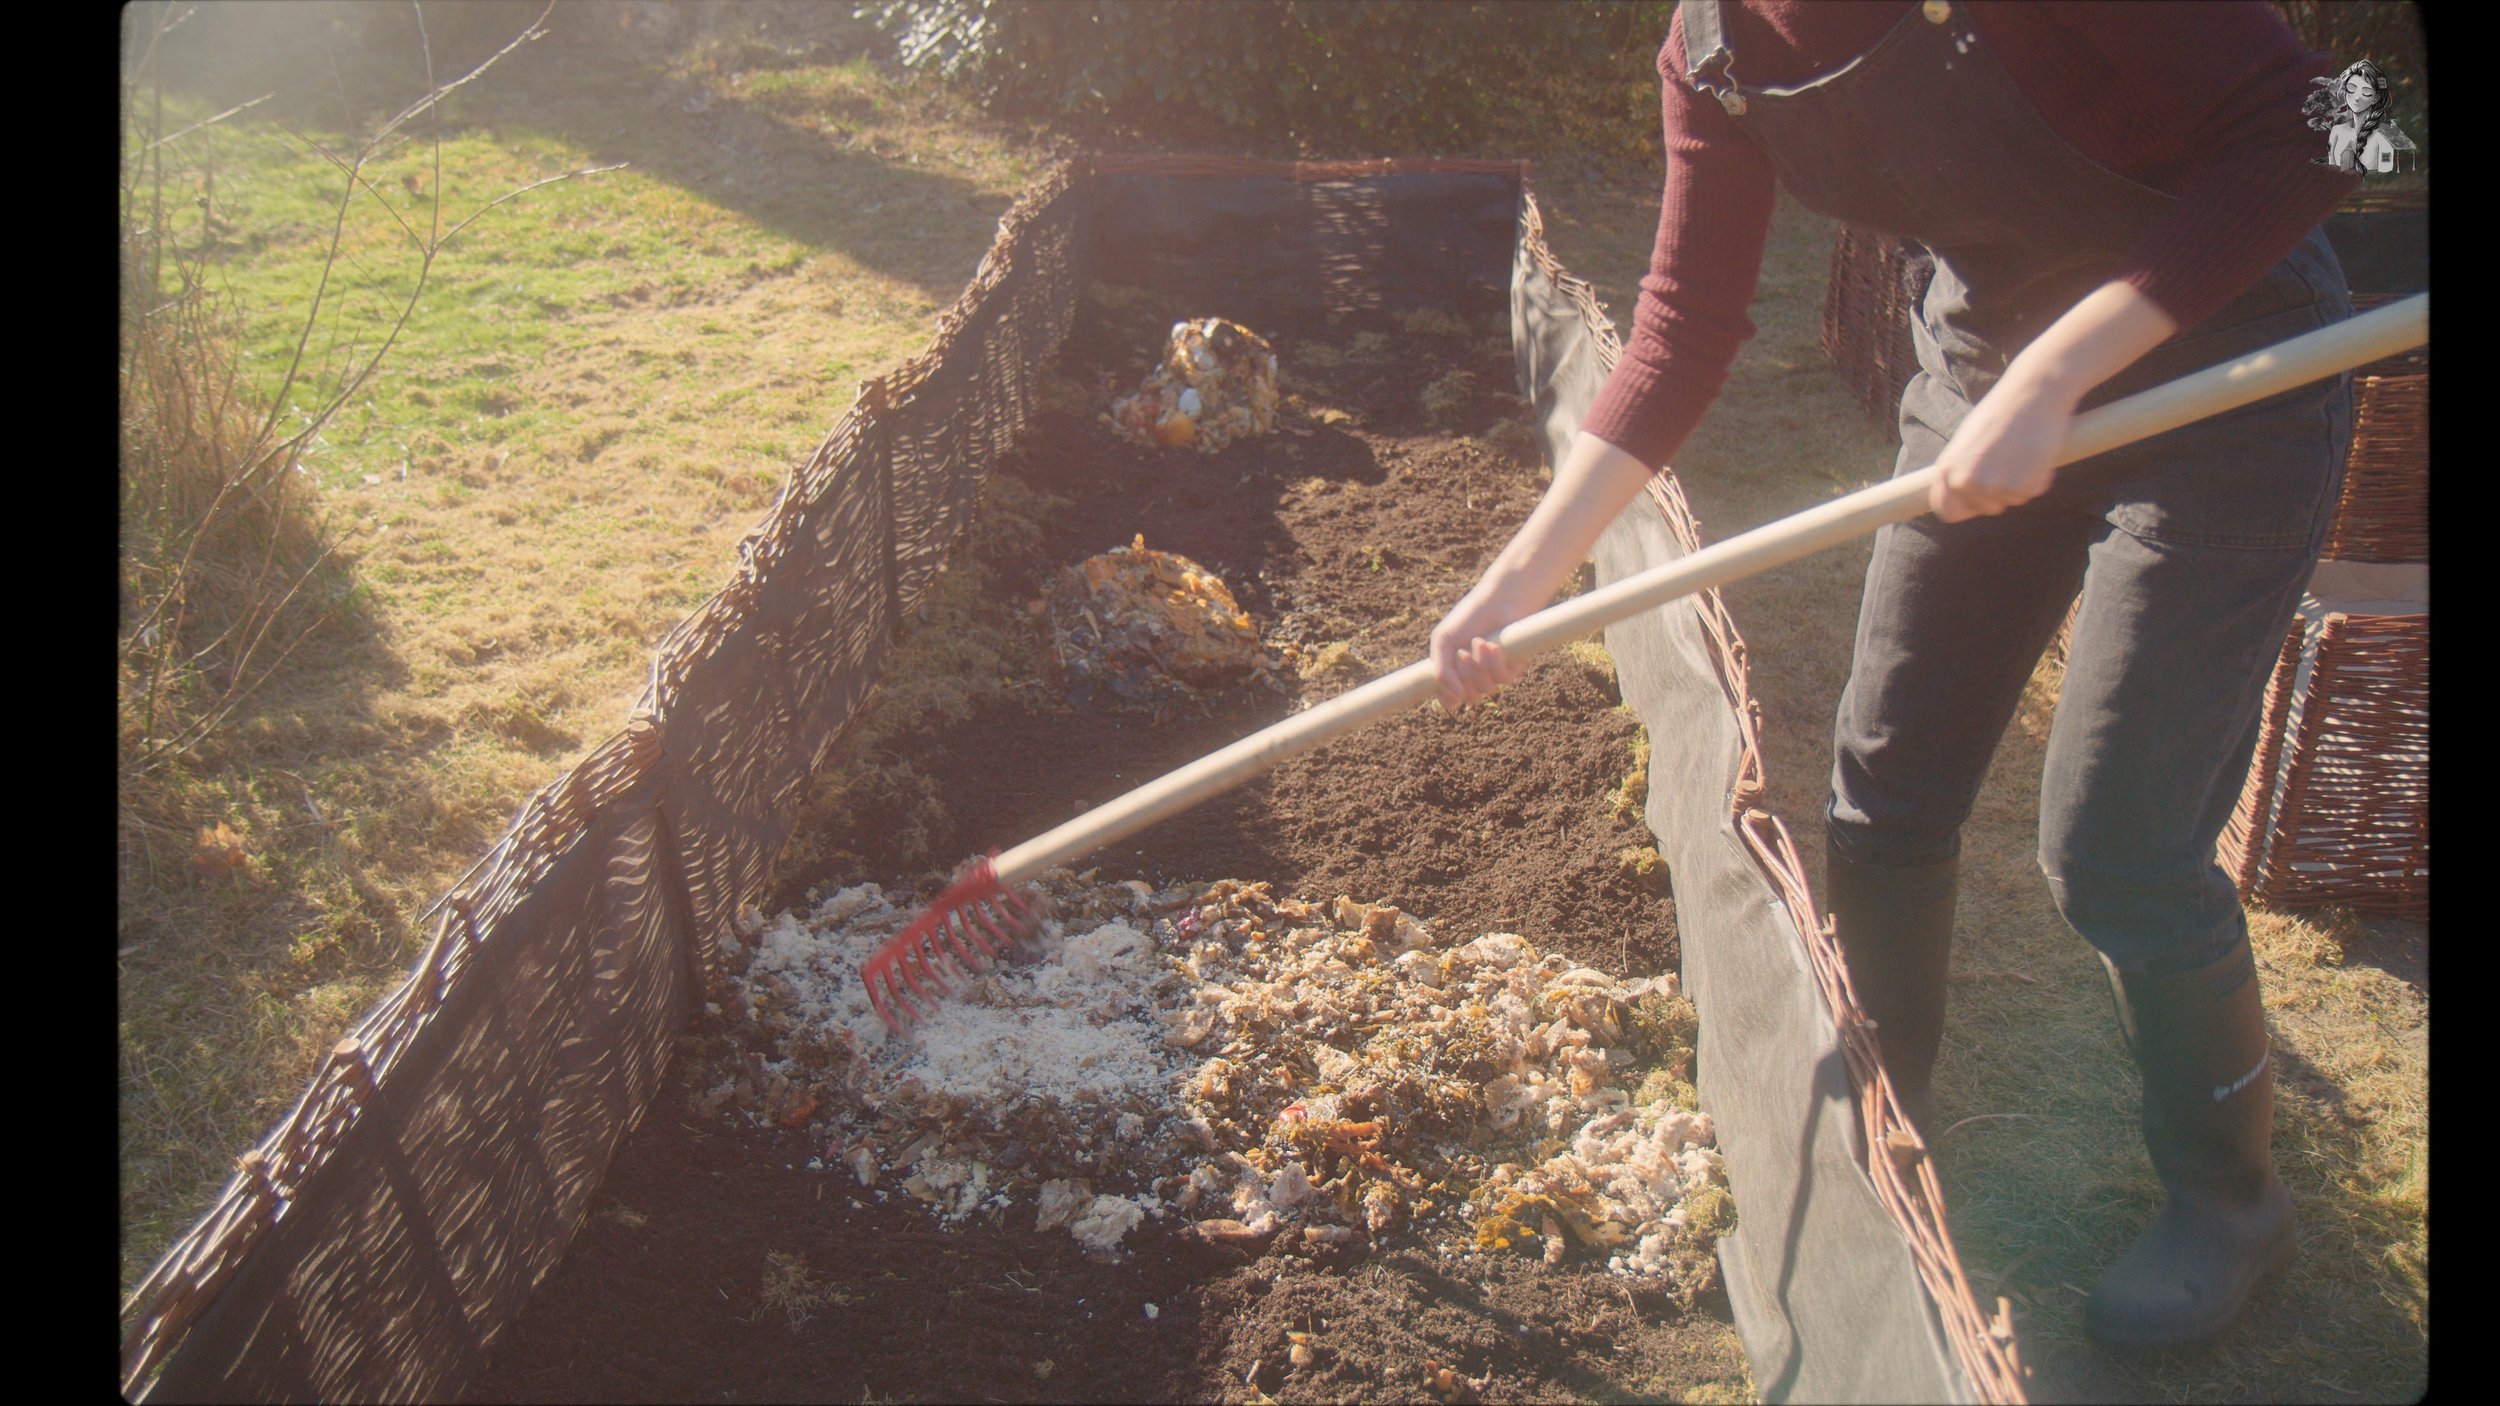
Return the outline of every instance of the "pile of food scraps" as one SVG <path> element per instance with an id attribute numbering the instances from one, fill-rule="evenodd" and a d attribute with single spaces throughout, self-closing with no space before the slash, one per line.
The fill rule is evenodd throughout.
<path id="1" fill-rule="evenodd" d="M 1099 554 L 1061 573 L 1040 604 L 1048 632 L 1050 668 L 1074 707 L 1120 702 L 1158 709 L 1197 689 L 1275 670 L 1252 621 L 1220 577 L 1186 556 L 1146 548 L 1142 533 L 1128 546 Z"/>
<path id="2" fill-rule="evenodd" d="M 1115 399 L 1107 417 L 1119 437 L 1141 445 L 1192 448 L 1201 453 L 1216 453 L 1237 439 L 1271 432 L 1278 403 L 1276 354 L 1262 337 L 1237 323 L 1211 316 L 1173 324 L 1165 358 L 1133 394 Z"/>
<path id="3" fill-rule="evenodd" d="M 888 1035 L 856 978 L 860 963 L 914 914 L 871 884 L 842 889 L 806 914 L 750 915 L 724 953 L 733 981 L 718 1005 L 731 1052 L 697 1100 L 703 1110 L 803 1129 L 820 1153 L 810 1168 L 856 1180 L 859 1195 L 913 1197 L 950 1227 L 1023 1211 L 1107 1254 L 1149 1221 L 1211 1241 L 1305 1253 L 1407 1231 L 1456 1252 L 1524 1252 L 1664 1281 L 1682 1298 L 1709 1286 L 1716 1238 L 1733 1220 L 1709 1115 L 1697 1110 L 1689 1078 L 1695 1015 L 1671 976 L 1627 980 L 1542 953 L 1520 935 L 1494 932 L 1457 945 L 1393 907 L 1279 897 L 1263 882 L 1152 886 L 1054 871 L 1040 887 L 1046 918 L 1040 954 L 971 979 L 905 1039 Z"/>

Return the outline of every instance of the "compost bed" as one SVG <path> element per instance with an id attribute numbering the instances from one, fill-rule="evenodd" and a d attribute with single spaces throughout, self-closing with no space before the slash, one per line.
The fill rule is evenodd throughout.
<path id="1" fill-rule="evenodd" d="M 998 1224 L 941 1232 L 915 1209 L 864 1199 L 852 1178 L 805 1169 L 814 1150 L 795 1133 L 734 1127 L 684 1111 L 701 1059 L 681 1057 L 652 1113 L 619 1150 L 592 1218 L 470 1390 L 472 1399 L 1247 1399 L 1434 1395 L 1428 1360 L 1509 1399 L 1744 1389 L 1744 1357 L 1717 1293 L 1686 1312 L 1653 1282 L 1508 1254 L 1449 1255 L 1411 1237 L 1260 1257 L 1159 1228 L 1117 1262 L 1095 1262 L 1064 1233 L 1035 1233 L 1025 1202 Z M 1263 327 L 1283 358 L 1289 406 L 1280 432 L 1205 455 L 1124 445 L 1092 412 L 1152 355 L 1142 322 L 1086 304 L 1064 359 L 1062 393 L 1003 471 L 1047 497 L 1018 557 L 985 563 L 1016 602 L 1039 595 L 1056 569 L 1137 537 L 1215 569 L 1273 642 L 1292 642 L 1312 677 L 1215 689 L 1157 717 L 1100 701 L 1072 708 L 1044 684 L 1002 692 L 961 724 L 910 729 L 907 749 L 942 817 L 906 841 L 888 816 L 846 816 L 822 841 L 861 867 L 829 878 L 933 886 L 928 857 L 1010 845 L 1320 696 L 1423 653 L 1431 627 L 1535 502 L 1540 486 L 1533 451 L 1497 430 L 1518 409 L 1507 347 L 1453 321 Z M 1555 657 L 1485 708 L 1454 718 L 1429 709 L 1379 725 L 1085 860 L 1111 879 L 1264 878 L 1282 893 L 1393 903 L 1458 937 L 1502 929 L 1624 976 L 1675 970 L 1678 953 L 1669 902 L 1623 854 L 1651 841 L 1615 796 L 1634 766 L 1637 731 L 1600 660 Z M 1292 1365 L 1288 1333 L 1310 1333 L 1308 1363 Z"/>

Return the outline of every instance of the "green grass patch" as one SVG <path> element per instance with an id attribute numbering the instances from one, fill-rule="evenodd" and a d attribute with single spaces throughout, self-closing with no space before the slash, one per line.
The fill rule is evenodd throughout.
<path id="1" fill-rule="evenodd" d="M 439 181 L 426 127 L 382 159 L 340 215 L 338 170 L 287 130 L 339 150 L 351 129 L 407 101 L 411 52 L 340 51 L 356 121 L 342 119 L 328 79 L 308 94 L 286 55 L 290 7 L 209 7 L 175 36 L 218 54 L 170 92 L 171 128 L 274 88 L 280 98 L 183 139 L 189 172 L 168 224 L 176 240 L 212 248 L 214 273 L 241 315 L 245 379 L 271 395 L 304 345 L 290 415 L 384 337 L 419 264 L 401 222 L 423 233 L 529 181 L 622 161 L 626 169 L 529 191 L 493 209 L 444 249 L 391 354 L 308 453 L 303 466 L 343 547 L 365 629 L 293 659 L 216 745 L 122 818 L 118 898 L 123 1284 L 132 1284 L 292 1101 L 338 1033 L 401 978 L 426 936 L 414 916 L 484 850 L 529 794 L 625 721 L 659 637 L 729 578 L 741 536 L 852 399 L 856 380 L 918 351 L 1042 157 L 1015 137 L 825 45 L 680 34 L 672 45 L 637 46 L 599 28 L 612 11 L 559 9 L 551 32 L 446 104 Z M 244 866 L 205 884 L 190 865 L 199 828 L 223 823 L 242 838 Z M 323 288 L 322 254 L 336 224 L 343 252 Z"/>

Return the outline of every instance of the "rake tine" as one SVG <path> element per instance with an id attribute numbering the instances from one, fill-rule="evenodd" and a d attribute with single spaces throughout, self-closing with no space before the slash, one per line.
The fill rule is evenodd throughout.
<path id="1" fill-rule="evenodd" d="M 925 1019 L 928 1012 L 926 999 L 918 999 L 904 986 L 902 970 L 898 967 L 888 972 L 887 978 L 893 1001 L 902 1015 L 907 1029 L 915 1027 Z"/>
<path id="2" fill-rule="evenodd" d="M 940 999 L 949 993 L 949 973 L 939 935 L 933 929 L 917 934 L 907 950 L 906 966 L 929 982 Z"/>
<path id="3" fill-rule="evenodd" d="M 906 1033 L 915 1014 L 903 997 L 888 968 L 881 967 L 869 975 L 864 984 L 872 1006 L 891 1032 L 898 1037 Z"/>
<path id="4" fill-rule="evenodd" d="M 964 979 L 964 974 L 955 964 L 935 933 L 923 939 L 919 949 L 919 966 L 929 978 L 940 1001 L 952 995 Z"/>
<path id="5" fill-rule="evenodd" d="M 977 979 L 990 965 L 967 939 L 960 916 L 951 915 L 943 927 L 952 961 L 956 964 L 966 982 Z"/>
<path id="6" fill-rule="evenodd" d="M 997 895 L 1005 911 L 1004 918 L 1011 931 L 1020 933 L 1037 926 L 1038 919 L 1031 906 L 1018 897 L 1013 890 L 1002 885 Z"/>
<path id="7" fill-rule="evenodd" d="M 974 906 L 961 916 L 958 923 L 963 935 L 980 952 L 984 970 L 996 964 L 1000 950 L 989 935 L 995 931 L 990 924 L 982 907 Z"/>
<path id="8" fill-rule="evenodd" d="M 875 1013 L 891 1032 L 900 1033 L 895 1017 L 888 1009 L 878 989 L 878 983 L 873 975 L 863 979 L 863 989 Z"/>
<path id="9" fill-rule="evenodd" d="M 950 914 L 940 929 L 956 959 L 961 963 L 967 980 L 974 978 L 991 966 L 986 949 L 982 947 L 962 914 Z"/>
<path id="10" fill-rule="evenodd" d="M 894 968 L 917 1002 L 925 1009 L 934 1009 L 937 998 L 921 987 L 919 976 L 926 975 L 939 996 L 943 995 L 945 988 L 936 971 L 925 965 L 925 958 L 917 945 L 902 952 Z"/>
<path id="11" fill-rule="evenodd" d="M 1011 945 L 1018 945 L 1009 930 L 1003 930 L 997 921 L 993 920 L 986 908 L 975 909 L 972 916 L 982 929 L 986 930 L 990 939 L 995 939 L 995 950 L 1002 950 Z"/>

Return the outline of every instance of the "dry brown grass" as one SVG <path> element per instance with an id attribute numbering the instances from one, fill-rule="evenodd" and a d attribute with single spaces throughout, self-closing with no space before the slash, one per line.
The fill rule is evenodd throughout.
<path id="1" fill-rule="evenodd" d="M 761 1284 L 759 1314 L 778 1315 L 795 1335 L 824 1308 L 848 1305 L 856 1300 L 818 1279 L 802 1256 L 788 1252 L 768 1251 Z"/>

